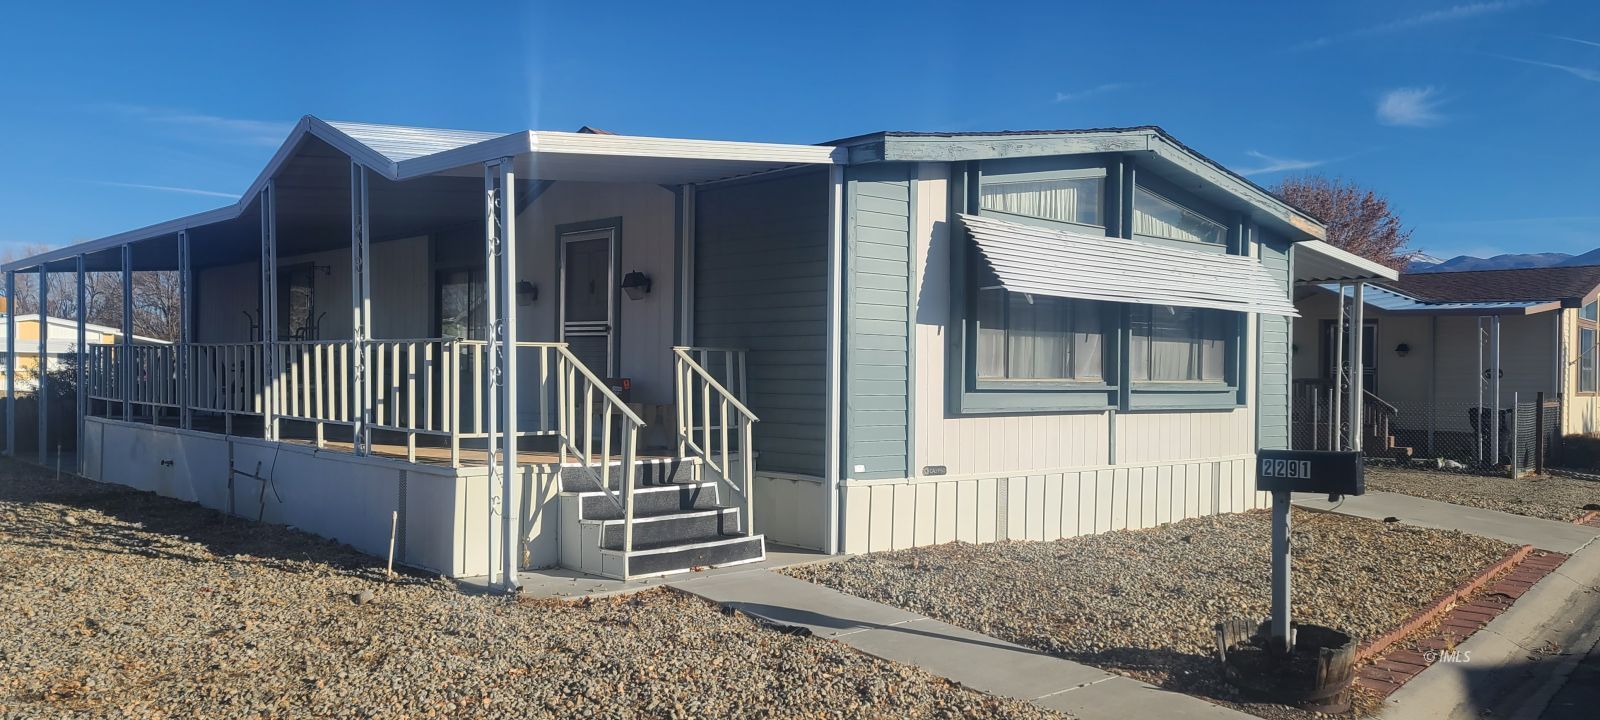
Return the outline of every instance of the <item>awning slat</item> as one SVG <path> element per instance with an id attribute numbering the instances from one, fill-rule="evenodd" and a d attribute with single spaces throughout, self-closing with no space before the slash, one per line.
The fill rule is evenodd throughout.
<path id="1" fill-rule="evenodd" d="M 1002 285 L 1009 291 L 1059 297 L 1153 305 L 1169 305 L 1298 317 L 1286 287 L 1276 281 L 1259 261 L 1251 257 L 1171 248 L 1135 240 L 1100 237 L 963 214 L 960 219 Z"/>

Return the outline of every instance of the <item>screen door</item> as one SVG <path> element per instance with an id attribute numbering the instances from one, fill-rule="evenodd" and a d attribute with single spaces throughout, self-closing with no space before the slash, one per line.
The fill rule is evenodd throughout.
<path id="1" fill-rule="evenodd" d="M 566 234 L 562 236 L 562 293 L 561 320 L 562 338 L 576 357 L 598 376 L 603 378 L 612 376 L 615 323 L 614 319 L 615 275 L 613 262 L 615 233 L 613 229 Z"/>

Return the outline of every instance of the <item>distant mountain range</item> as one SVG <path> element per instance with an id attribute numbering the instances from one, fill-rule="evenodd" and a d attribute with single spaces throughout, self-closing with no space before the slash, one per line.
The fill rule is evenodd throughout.
<path id="1" fill-rule="evenodd" d="M 1411 273 L 1420 273 L 1527 268 L 1600 265 L 1600 248 L 1578 255 L 1559 253 L 1506 254 L 1485 258 L 1463 255 L 1440 261 L 1417 260 L 1410 263 L 1405 271 Z"/>

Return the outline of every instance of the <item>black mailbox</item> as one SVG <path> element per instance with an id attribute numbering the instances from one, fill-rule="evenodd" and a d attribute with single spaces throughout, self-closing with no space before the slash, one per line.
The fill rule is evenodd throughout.
<path id="1" fill-rule="evenodd" d="M 1257 489 L 1261 491 L 1282 491 L 1340 495 L 1364 495 L 1364 479 L 1361 452 L 1326 451 L 1261 450 L 1258 454 L 1257 477 Z"/>

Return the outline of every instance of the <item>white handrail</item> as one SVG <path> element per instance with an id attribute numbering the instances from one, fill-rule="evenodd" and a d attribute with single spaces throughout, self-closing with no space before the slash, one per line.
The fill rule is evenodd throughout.
<path id="1" fill-rule="evenodd" d="M 677 441 L 680 456 L 688 457 L 691 453 L 699 458 L 703 466 L 716 471 L 720 482 L 739 494 L 742 501 L 741 523 L 747 535 L 753 534 L 754 465 L 753 424 L 760 419 L 705 367 L 703 360 L 714 354 L 723 355 L 723 366 L 730 384 L 743 388 L 745 384 L 745 351 L 731 348 L 699 348 L 674 346 L 674 378 L 677 412 Z M 729 424 L 735 427 L 739 450 L 740 484 L 735 484 L 731 476 Z M 697 423 L 695 408 L 697 399 L 700 410 Z"/>

